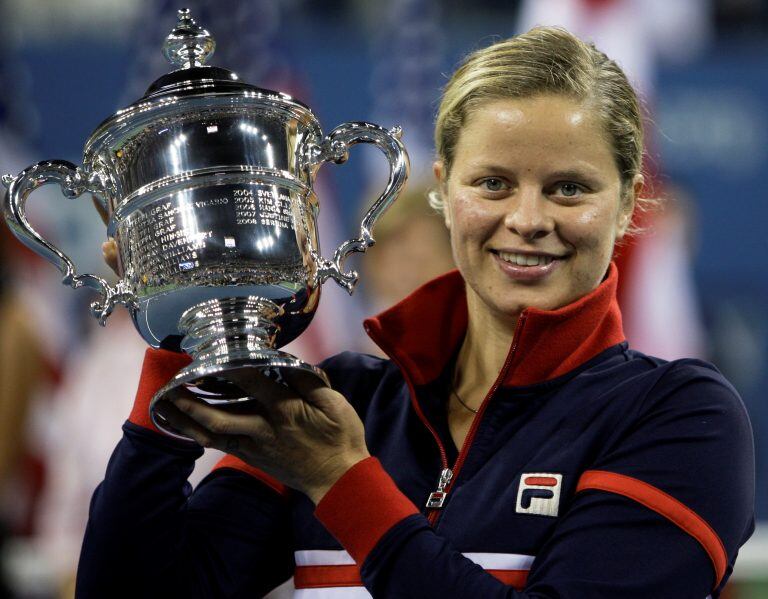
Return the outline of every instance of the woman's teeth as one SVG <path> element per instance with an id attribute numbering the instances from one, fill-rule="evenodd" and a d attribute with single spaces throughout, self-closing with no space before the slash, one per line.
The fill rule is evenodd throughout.
<path id="1" fill-rule="evenodd" d="M 550 264 L 555 259 L 550 256 L 521 254 L 499 251 L 498 254 L 500 258 L 506 262 L 522 266 L 542 266 Z"/>

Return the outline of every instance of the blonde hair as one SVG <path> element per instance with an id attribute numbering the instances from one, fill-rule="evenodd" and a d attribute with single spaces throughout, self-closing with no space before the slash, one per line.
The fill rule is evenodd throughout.
<path id="1" fill-rule="evenodd" d="M 621 68 L 592 44 L 586 43 L 562 28 L 537 27 L 524 34 L 492 44 L 469 55 L 451 77 L 444 89 L 435 125 L 435 145 L 438 157 L 443 162 L 446 178 L 450 172 L 460 132 L 472 110 L 487 101 L 508 98 L 527 98 L 539 95 L 560 95 L 593 105 L 611 142 L 616 163 L 622 182 L 622 202 L 630 199 L 634 176 L 641 174 L 644 149 L 643 119 L 638 97 Z M 430 205 L 443 213 L 444 207 L 439 191 L 435 190 L 430 193 Z M 650 201 L 637 198 L 638 208 L 643 210 Z"/>

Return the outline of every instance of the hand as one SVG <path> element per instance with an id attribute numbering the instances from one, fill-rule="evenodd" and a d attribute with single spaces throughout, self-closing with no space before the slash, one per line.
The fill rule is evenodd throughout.
<path id="1" fill-rule="evenodd" d="M 235 382 L 253 399 L 241 405 L 235 404 L 230 408 L 213 407 L 193 398 L 186 390 L 157 407 L 171 425 L 203 446 L 216 448 L 233 455 L 273 476 L 287 485 L 304 493 L 316 503 L 350 467 L 369 456 L 365 443 L 363 425 L 354 409 L 342 395 L 305 373 L 284 371 L 289 387 L 258 374 L 238 378 Z"/>
<path id="2" fill-rule="evenodd" d="M 118 267 L 118 252 L 116 243 L 113 238 L 110 238 L 102 244 L 102 252 L 104 260 L 109 267 L 119 276 Z"/>
<path id="3" fill-rule="evenodd" d="M 107 265 L 119 276 L 121 276 L 118 271 L 117 248 L 114 238 L 110 238 L 102 244 L 102 251 L 103 257 Z M 108 223 L 109 217 L 102 204 L 97 198 L 92 195 L 91 200 L 101 219 L 105 225 Z"/>

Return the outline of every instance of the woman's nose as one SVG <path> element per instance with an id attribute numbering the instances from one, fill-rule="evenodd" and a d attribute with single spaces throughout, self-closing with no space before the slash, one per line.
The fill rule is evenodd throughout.
<path id="1" fill-rule="evenodd" d="M 546 210 L 546 198 L 540 189 L 525 189 L 521 187 L 517 194 L 509 198 L 509 207 L 503 223 L 506 227 L 526 240 L 532 240 L 547 236 L 554 228 L 554 221 Z"/>

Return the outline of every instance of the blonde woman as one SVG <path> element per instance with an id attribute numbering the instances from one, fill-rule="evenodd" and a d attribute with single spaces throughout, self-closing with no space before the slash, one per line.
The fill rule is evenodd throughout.
<path id="1" fill-rule="evenodd" d="M 297 597 L 696 598 L 718 596 L 753 525 L 754 464 L 750 424 L 738 394 L 713 366 L 695 360 L 663 361 L 627 348 L 616 301 L 617 272 L 611 261 L 615 246 L 632 230 L 631 216 L 641 201 L 643 137 L 638 99 L 618 66 L 599 51 L 560 29 L 539 28 L 473 53 L 448 81 L 437 117 L 434 205 L 443 212 L 458 270 L 433 280 L 397 305 L 365 323 L 367 331 L 391 359 L 344 353 L 322 363 L 333 387 L 295 379 L 289 389 L 262 379 L 240 381 L 261 407 L 258 414 L 223 414 L 182 396 L 162 408 L 169 421 L 203 446 L 214 446 L 231 454 L 192 494 L 184 483 L 202 449 L 153 432 L 146 413 L 149 398 L 188 358 L 165 351 L 148 351 L 134 412 L 93 501 L 80 567 L 79 590 L 82 597 L 115 596 L 256 597 L 293 575 Z"/>

